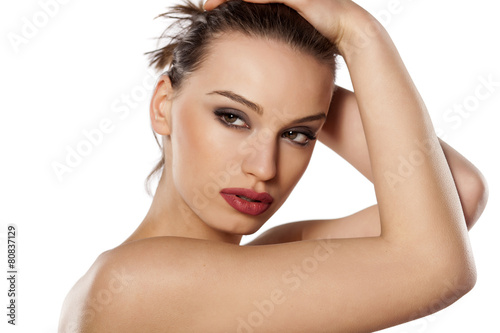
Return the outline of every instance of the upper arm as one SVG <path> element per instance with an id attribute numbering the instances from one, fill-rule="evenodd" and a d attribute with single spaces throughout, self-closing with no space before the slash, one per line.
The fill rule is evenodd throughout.
<path id="1" fill-rule="evenodd" d="M 327 238 L 331 239 L 348 238 L 375 237 L 381 235 L 381 227 L 378 209 L 378 205 L 373 205 L 354 214 L 342 218 L 306 221 L 295 222 L 279 225 L 266 231 L 245 245 L 262 245 L 283 243 L 304 240 L 323 239 Z"/>
<path id="2" fill-rule="evenodd" d="M 276 245 L 245 247 L 199 240 L 159 237 L 129 243 L 123 246 L 107 259 L 105 267 L 89 298 L 104 301 L 81 332 L 119 331 L 124 332 L 160 331 L 165 332 L 243 332 L 261 328 L 265 331 L 306 332 L 327 332 L 371 331 L 416 318 L 415 311 L 428 305 L 442 290 L 447 265 L 435 262 L 430 263 L 413 252 L 405 253 L 379 237 L 359 239 L 304 241 Z M 127 285 L 112 290 L 113 272 L 125 273 Z"/>
<path id="3" fill-rule="evenodd" d="M 337 153 L 364 175 L 368 180 L 373 181 L 370 161 L 366 139 L 355 94 L 351 91 L 337 86 L 331 104 L 327 120 L 320 133 L 320 140 L 326 145 Z M 488 189 L 486 181 L 480 171 L 468 160 L 444 141 L 439 139 L 440 145 L 444 153 L 455 183 L 460 199 L 468 230 L 474 225 L 484 210 L 488 197 Z"/>

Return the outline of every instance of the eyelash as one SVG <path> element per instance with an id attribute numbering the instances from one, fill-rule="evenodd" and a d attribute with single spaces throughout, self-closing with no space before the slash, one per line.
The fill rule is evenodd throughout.
<path id="1" fill-rule="evenodd" d="M 238 112 L 231 110 L 219 109 L 214 111 L 214 113 L 219 121 L 224 125 L 228 127 L 237 129 L 239 130 L 250 129 L 250 127 L 245 119 L 237 114 Z M 311 141 L 315 141 L 317 138 L 315 134 L 311 131 L 306 128 L 301 129 L 303 130 L 293 129 L 285 130 L 281 137 L 286 138 L 286 135 L 292 133 L 300 135 L 304 135 L 307 139 L 307 141 L 303 143 L 298 142 L 291 139 L 289 140 L 294 144 L 303 147 L 307 146 Z M 244 122 L 245 126 L 234 125 L 234 124 L 228 122 L 223 118 L 226 116 L 233 116 L 238 119 Z"/>
<path id="2" fill-rule="evenodd" d="M 228 126 L 228 127 L 242 130 L 243 129 L 249 129 L 250 127 L 244 117 L 240 115 L 239 116 L 237 111 L 223 109 L 219 109 L 213 112 L 217 116 L 217 119 L 224 125 Z M 241 126 L 235 125 L 226 121 L 224 118 L 226 116 L 234 116 L 236 120 L 237 119 L 241 120 L 242 121 L 247 125 L 245 126 Z"/>

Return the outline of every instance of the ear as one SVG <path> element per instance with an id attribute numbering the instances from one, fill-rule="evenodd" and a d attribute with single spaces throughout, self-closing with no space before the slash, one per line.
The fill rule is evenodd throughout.
<path id="1" fill-rule="evenodd" d="M 167 136 L 171 134 L 171 112 L 173 95 L 174 91 L 171 84 L 170 78 L 166 75 L 161 75 L 156 86 L 154 94 L 153 94 L 150 106 L 150 115 L 152 127 L 156 133 Z"/>

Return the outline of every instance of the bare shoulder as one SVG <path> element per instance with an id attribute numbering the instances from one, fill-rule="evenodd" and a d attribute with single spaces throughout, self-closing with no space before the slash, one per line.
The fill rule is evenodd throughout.
<path id="1" fill-rule="evenodd" d="M 110 320 L 119 320 L 120 311 L 114 311 L 111 314 L 109 310 L 117 310 L 117 308 L 124 304 L 122 301 L 123 296 L 133 280 L 133 275 L 126 271 L 120 260 L 116 255 L 116 251 L 111 250 L 103 253 L 98 257 L 89 269 L 75 284 L 69 292 L 64 301 L 61 313 L 58 332 L 62 333 L 93 332 L 93 328 L 98 326 L 104 314 L 110 315 Z"/>
<path id="2" fill-rule="evenodd" d="M 195 313 L 196 308 L 182 300 L 186 298 L 193 299 L 207 291 L 209 285 L 201 284 L 197 277 L 210 275 L 204 267 L 210 267 L 210 253 L 223 251 L 224 255 L 217 256 L 222 261 L 238 252 L 239 246 L 201 240 L 173 237 L 158 237 L 134 241 L 119 246 L 100 255 L 86 273 L 76 283 L 68 294 L 64 302 L 59 325 L 59 333 L 113 331 L 128 332 L 159 331 L 165 332 L 176 331 L 178 326 L 170 323 L 178 321 L 179 315 L 189 318 L 186 313 Z M 160 319 L 156 314 L 162 314 Z"/>

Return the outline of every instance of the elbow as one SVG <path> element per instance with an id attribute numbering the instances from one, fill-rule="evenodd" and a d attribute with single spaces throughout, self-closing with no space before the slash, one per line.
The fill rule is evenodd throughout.
<path id="1" fill-rule="evenodd" d="M 475 263 L 471 252 L 461 254 L 455 253 L 454 259 L 449 259 L 446 264 L 441 265 L 441 269 L 437 269 L 438 275 L 434 281 L 436 283 L 435 296 L 433 303 L 435 304 L 436 296 L 440 301 L 442 308 L 447 307 L 455 302 L 471 291 L 475 286 L 477 279 L 477 273 Z"/>
<path id="2" fill-rule="evenodd" d="M 453 240 L 450 239 L 441 241 L 439 248 L 434 248 L 425 254 L 426 262 L 421 262 L 420 267 L 426 267 L 426 269 L 420 271 L 424 274 L 423 281 L 427 281 L 423 287 L 427 297 L 422 308 L 422 316 L 426 316 L 441 310 L 451 305 L 468 293 L 474 288 L 477 280 L 477 271 L 472 251 L 469 242 L 467 232 L 461 238 Z"/>
<path id="3" fill-rule="evenodd" d="M 474 168 L 476 170 L 471 171 L 468 176 L 465 183 L 465 188 L 460 193 L 460 198 L 462 205 L 467 228 L 470 230 L 478 220 L 485 208 L 488 200 L 489 192 L 486 180 L 480 171 Z"/>
<path id="4" fill-rule="evenodd" d="M 475 285 L 476 279 L 475 270 L 461 271 L 448 271 L 443 275 L 427 281 L 431 283 L 426 289 L 426 293 L 427 297 L 424 302 L 417 312 L 413 313 L 412 320 L 433 314 L 446 308 L 457 301 L 473 289 Z"/>
<path id="5" fill-rule="evenodd" d="M 448 303 L 446 306 L 453 304 L 455 302 L 471 291 L 474 287 L 476 283 L 477 279 L 477 273 L 474 265 L 473 264 L 462 268 L 455 273 L 455 275 L 450 275 L 449 278 L 450 278 L 449 289 L 448 295 L 454 295 L 448 299 Z"/>
<path id="6" fill-rule="evenodd" d="M 453 287 L 453 291 L 457 294 L 458 298 L 457 299 L 463 296 L 469 292 L 473 289 L 477 281 L 477 271 L 473 259 L 469 259 L 466 263 L 462 263 L 460 267 L 455 270 L 454 273 L 456 283 Z"/>

